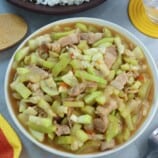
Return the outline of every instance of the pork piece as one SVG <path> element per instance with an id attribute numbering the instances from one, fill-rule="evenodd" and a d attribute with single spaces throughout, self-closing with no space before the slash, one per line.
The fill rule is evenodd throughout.
<path id="1" fill-rule="evenodd" d="M 59 42 L 55 42 L 53 43 L 49 44 L 51 43 L 47 44 L 48 47 L 51 51 L 59 53 L 61 50 L 61 44 Z"/>
<path id="2" fill-rule="evenodd" d="M 107 117 L 108 114 L 112 112 L 112 111 L 117 109 L 118 106 L 116 101 L 113 99 L 109 99 L 111 100 L 107 103 L 106 104 L 105 106 L 98 106 L 96 109 L 96 114 L 102 118 Z"/>
<path id="3" fill-rule="evenodd" d="M 37 66 L 33 65 L 32 65 L 30 66 L 29 67 L 30 71 L 34 74 L 35 74 L 39 75 L 41 79 L 43 79 L 47 78 L 49 74 L 47 74 L 49 73 L 45 71 Z"/>
<path id="4" fill-rule="evenodd" d="M 76 31 L 76 32 L 69 35 L 61 38 L 57 41 L 60 45 L 62 48 L 69 45 L 78 44 L 80 40 L 80 36 L 78 31 Z"/>
<path id="5" fill-rule="evenodd" d="M 95 131 L 94 130 L 94 125 L 92 124 L 85 124 L 83 127 L 86 132 L 92 134 L 91 132 Z"/>
<path id="6" fill-rule="evenodd" d="M 106 109 L 108 114 L 112 112 L 112 111 L 117 109 L 118 108 L 118 104 L 117 103 L 114 99 L 110 99 L 110 100 L 106 105 Z"/>
<path id="7" fill-rule="evenodd" d="M 66 135 L 70 134 L 70 129 L 68 125 L 57 125 L 57 129 L 55 133 L 56 133 L 57 136 Z"/>
<path id="8" fill-rule="evenodd" d="M 111 82 L 111 84 L 112 86 L 120 90 L 122 90 L 127 82 L 128 81 L 128 77 L 126 73 L 124 72 L 120 74 Z"/>
<path id="9" fill-rule="evenodd" d="M 89 139 L 92 140 L 96 141 L 99 140 L 104 140 L 105 138 L 106 137 L 102 134 L 98 134 L 92 133 L 93 134 L 88 134 Z"/>
<path id="10" fill-rule="evenodd" d="M 32 83 L 36 83 L 39 82 L 44 79 L 48 77 L 49 75 L 49 73 L 44 70 L 43 69 L 39 67 L 34 65 L 29 65 L 31 66 L 27 66 L 26 69 L 29 71 L 21 76 L 23 81 L 28 81 Z"/>
<path id="11" fill-rule="evenodd" d="M 30 90 L 31 88 L 31 91 L 35 92 L 40 88 L 40 84 L 38 83 L 31 83 L 29 82 L 27 86 Z"/>
<path id="12" fill-rule="evenodd" d="M 90 32 L 86 33 L 80 33 L 80 36 L 81 40 L 85 40 L 89 43 L 87 44 L 92 44 L 101 39 L 103 35 L 102 33 L 97 33 Z"/>
<path id="13" fill-rule="evenodd" d="M 73 97 L 76 96 L 77 96 L 83 92 L 84 92 L 86 88 L 86 84 L 84 83 L 82 83 L 73 87 L 69 90 L 68 94 Z"/>
<path id="14" fill-rule="evenodd" d="M 86 90 L 86 88 L 93 88 L 97 87 L 97 84 L 93 82 L 84 82 L 86 83 L 82 83 L 75 86 L 70 89 L 68 93 L 71 97 L 73 97 L 77 96 Z"/>
<path id="15" fill-rule="evenodd" d="M 102 118 L 103 117 L 107 116 L 108 115 L 108 111 L 107 108 L 106 108 L 102 106 L 98 106 L 96 109 L 96 114 Z"/>
<path id="16" fill-rule="evenodd" d="M 118 106 L 116 101 L 112 99 L 105 105 L 107 107 L 99 106 L 96 108 L 96 114 L 101 118 L 98 118 L 94 119 L 94 127 L 96 130 L 97 131 L 101 133 L 104 133 L 106 131 L 108 124 L 108 114 L 112 112 L 113 110 L 117 109 Z"/>
<path id="17" fill-rule="evenodd" d="M 86 82 L 87 89 L 88 88 L 97 88 L 98 84 L 97 86 L 97 83 L 93 82 Z"/>
<path id="18" fill-rule="evenodd" d="M 108 68 L 110 69 L 115 62 L 117 58 L 117 51 L 115 46 L 111 46 L 107 48 L 106 49 L 104 57 L 104 61 Z"/>
<path id="19" fill-rule="evenodd" d="M 115 146 L 116 145 L 114 140 L 109 141 L 111 142 L 102 142 L 101 144 L 101 148 L 100 146 L 101 151 L 103 151 L 114 148 Z"/>
<path id="20" fill-rule="evenodd" d="M 38 50 L 39 54 L 46 53 L 50 52 L 49 51 L 49 48 L 46 43 L 42 43 L 38 48 Z"/>
<path id="21" fill-rule="evenodd" d="M 94 128 L 97 132 L 102 133 L 104 133 L 106 131 L 108 122 L 107 119 L 96 118 L 96 120 L 95 118 L 93 124 L 94 122 Z"/>

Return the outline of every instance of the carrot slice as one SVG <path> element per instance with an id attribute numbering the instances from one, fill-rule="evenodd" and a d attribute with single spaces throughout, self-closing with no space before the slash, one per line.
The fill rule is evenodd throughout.
<path id="1" fill-rule="evenodd" d="M 142 81 L 144 81 L 144 77 L 141 73 L 137 78 L 137 80 Z"/>
<path id="2" fill-rule="evenodd" d="M 64 82 L 60 82 L 60 86 L 65 87 L 63 88 L 68 88 L 70 86 Z"/>

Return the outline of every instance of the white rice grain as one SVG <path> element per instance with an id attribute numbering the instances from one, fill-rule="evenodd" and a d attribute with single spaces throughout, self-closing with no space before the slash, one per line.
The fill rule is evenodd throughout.
<path id="1" fill-rule="evenodd" d="M 61 5 L 79 5 L 83 3 L 84 2 L 88 2 L 91 0 L 36 0 L 36 4 L 49 5 L 47 6 Z M 33 0 L 28 0 L 31 2 L 33 2 Z"/>

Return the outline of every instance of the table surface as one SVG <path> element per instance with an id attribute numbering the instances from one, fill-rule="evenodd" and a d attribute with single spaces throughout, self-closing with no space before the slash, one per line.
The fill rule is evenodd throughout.
<path id="1" fill-rule="evenodd" d="M 31 33 L 42 26 L 54 21 L 61 19 L 72 17 L 92 17 L 104 19 L 115 23 L 125 28 L 131 32 L 141 40 L 147 47 L 150 51 L 155 61 L 157 61 L 158 57 L 157 50 L 158 43 L 158 39 L 149 38 L 138 31 L 131 23 L 128 17 L 127 11 L 128 7 L 128 0 L 108 0 L 101 5 L 97 7 L 84 12 L 71 15 L 57 16 L 49 15 L 45 15 L 37 13 L 31 12 L 25 10 L 14 6 L 10 4 L 5 0 L 0 0 L 0 13 L 6 13 L 8 12 L 17 14 L 23 17 L 27 22 L 29 26 L 28 36 Z M 59 158 L 60 156 L 53 155 L 49 153 L 44 151 L 35 145 L 30 142 L 19 130 L 12 120 L 9 114 L 7 109 L 6 104 L 4 97 L 4 82 L 5 74 L 7 67 L 9 61 L 18 44 L 13 47 L 6 50 L 7 51 L 0 52 L 0 73 L 1 71 L 0 80 L 0 113 L 2 113 L 16 131 L 20 137 L 22 141 L 23 146 L 23 150 L 20 158 Z M 129 146 L 124 149 L 105 158 L 142 158 L 144 153 L 147 149 L 147 139 L 150 134 L 154 128 L 158 127 L 158 114 L 152 121 L 150 125 L 142 135 L 133 143 Z"/>

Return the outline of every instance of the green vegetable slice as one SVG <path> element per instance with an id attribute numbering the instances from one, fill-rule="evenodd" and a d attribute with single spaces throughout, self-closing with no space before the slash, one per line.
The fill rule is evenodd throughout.
<path id="1" fill-rule="evenodd" d="M 51 96 L 54 96 L 60 93 L 58 92 L 56 84 L 54 81 L 52 77 L 49 78 L 45 80 L 41 80 L 40 83 L 41 89 L 46 93 Z"/>
<path id="2" fill-rule="evenodd" d="M 20 61 L 29 53 L 30 49 L 29 47 L 25 47 L 16 52 L 14 59 L 15 61 L 19 62 Z"/>
<path id="3" fill-rule="evenodd" d="M 53 76 L 55 76 L 55 77 L 59 75 L 61 71 L 63 71 L 70 62 L 71 60 L 70 55 L 67 53 L 63 54 L 62 55 L 59 62 L 53 67 L 52 72 Z"/>
<path id="4" fill-rule="evenodd" d="M 113 37 L 107 37 L 103 38 L 99 40 L 93 44 L 93 47 L 98 47 L 100 45 L 108 42 L 109 43 L 113 43 L 114 39 Z"/>
<path id="5" fill-rule="evenodd" d="M 51 119 L 49 118 L 44 118 L 36 116 L 30 116 L 29 118 L 28 125 L 30 128 L 36 131 L 43 133 L 51 133 L 55 131 L 56 129 L 56 128 L 53 124 Z"/>
<path id="6" fill-rule="evenodd" d="M 104 78 L 96 76 L 97 75 L 93 75 L 85 71 L 82 71 L 78 70 L 75 72 L 75 76 L 81 79 L 89 80 L 90 81 L 94 81 L 98 83 L 106 85 L 107 83 L 107 82 Z"/>
<path id="7" fill-rule="evenodd" d="M 69 35 L 73 33 L 74 33 L 75 30 L 69 30 L 71 31 L 59 32 L 54 32 L 51 34 L 51 38 L 54 40 L 57 40 L 61 38 Z"/>
<path id="8" fill-rule="evenodd" d="M 78 85 L 78 82 L 72 71 L 69 71 L 68 73 L 61 77 L 61 78 L 64 82 L 72 87 Z"/>
<path id="9" fill-rule="evenodd" d="M 108 116 L 109 122 L 108 128 L 105 135 L 105 137 L 107 142 L 109 142 L 121 132 L 120 120 L 115 116 L 114 115 L 110 115 Z"/>
<path id="10" fill-rule="evenodd" d="M 32 93 L 23 83 L 16 81 L 15 81 L 11 84 L 11 88 L 17 92 L 22 98 L 27 99 Z"/>
<path id="11" fill-rule="evenodd" d="M 150 91 L 152 84 L 151 80 L 146 80 L 142 85 L 139 90 L 138 94 L 141 99 L 145 99 L 148 95 Z"/>
<path id="12" fill-rule="evenodd" d="M 63 104 L 64 106 L 69 107 L 76 107 L 81 108 L 79 107 L 84 107 L 84 102 L 82 101 L 64 101 Z"/>

